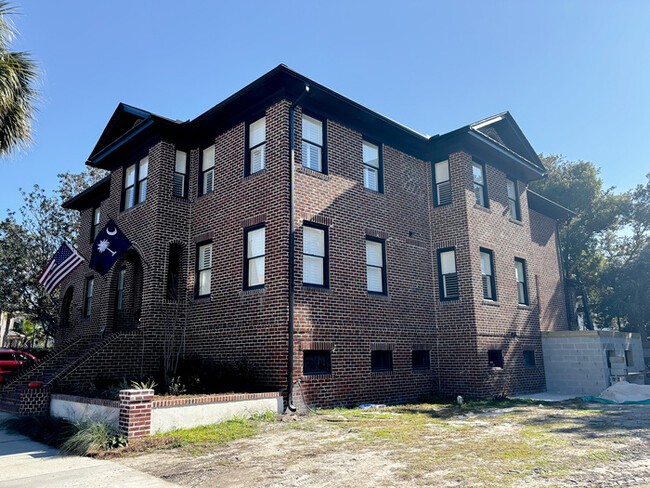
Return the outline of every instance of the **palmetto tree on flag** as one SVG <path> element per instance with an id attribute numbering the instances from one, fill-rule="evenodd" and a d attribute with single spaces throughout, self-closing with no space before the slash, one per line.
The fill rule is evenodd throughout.
<path id="1" fill-rule="evenodd" d="M 99 242 L 97 247 L 99 252 L 102 253 L 106 251 L 109 251 L 113 256 L 117 253 L 109 248 L 110 242 L 106 239 L 104 239 Z"/>

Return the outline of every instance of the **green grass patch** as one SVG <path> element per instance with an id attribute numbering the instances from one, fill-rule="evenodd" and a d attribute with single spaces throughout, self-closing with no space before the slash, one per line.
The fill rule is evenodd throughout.
<path id="1" fill-rule="evenodd" d="M 197 455 L 207 451 L 210 447 L 222 444 L 231 441 L 252 436 L 258 433 L 262 423 L 275 421 L 275 415 L 269 412 L 268 413 L 255 416 L 249 419 L 237 418 L 216 424 L 185 429 L 179 429 L 163 433 L 156 434 L 152 437 L 157 437 L 174 438 L 171 447 L 181 447 L 185 448 L 193 454 Z"/>

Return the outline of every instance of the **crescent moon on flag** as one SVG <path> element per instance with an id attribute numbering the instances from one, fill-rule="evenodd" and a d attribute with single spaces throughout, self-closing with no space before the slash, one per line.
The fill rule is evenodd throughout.
<path id="1" fill-rule="evenodd" d="M 107 235 L 111 236 L 116 235 L 117 231 L 117 230 L 115 227 L 112 232 L 107 228 L 106 232 L 107 234 Z"/>

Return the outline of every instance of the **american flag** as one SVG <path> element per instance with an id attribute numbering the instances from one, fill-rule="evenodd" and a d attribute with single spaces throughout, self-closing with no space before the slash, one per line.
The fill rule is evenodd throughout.
<path id="1" fill-rule="evenodd" d="M 40 284 L 44 285 L 46 293 L 51 294 L 59 283 L 64 279 L 75 269 L 84 262 L 84 259 L 80 256 L 65 243 L 60 246 L 60 247 L 49 262 L 45 269 L 38 280 Z"/>

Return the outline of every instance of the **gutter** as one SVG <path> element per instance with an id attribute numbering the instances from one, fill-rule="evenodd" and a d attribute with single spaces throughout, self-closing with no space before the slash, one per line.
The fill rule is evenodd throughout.
<path id="1" fill-rule="evenodd" d="M 295 284 L 294 276 L 295 272 L 295 195 L 295 141 L 294 114 L 295 108 L 309 92 L 309 84 L 305 83 L 305 91 L 294 101 L 290 107 L 290 231 L 289 264 L 289 312 L 288 335 L 287 376 L 287 407 L 290 411 L 295 412 L 296 408 L 293 403 L 293 359 L 294 337 L 294 306 Z"/>

